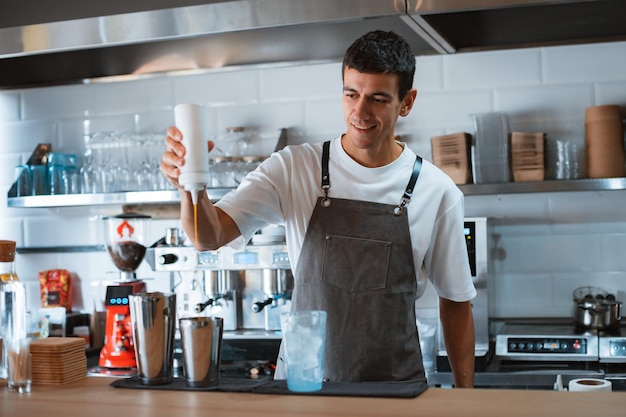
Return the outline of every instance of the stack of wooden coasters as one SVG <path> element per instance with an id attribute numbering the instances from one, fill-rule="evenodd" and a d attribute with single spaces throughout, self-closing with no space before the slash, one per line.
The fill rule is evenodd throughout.
<path id="1" fill-rule="evenodd" d="M 31 342 L 30 349 L 32 360 L 32 384 L 51 385 L 63 384 L 86 378 L 87 372 L 87 362 L 85 350 L 85 343 L 84 339 L 76 337 L 49 337 L 49 338 L 34 340 Z"/>

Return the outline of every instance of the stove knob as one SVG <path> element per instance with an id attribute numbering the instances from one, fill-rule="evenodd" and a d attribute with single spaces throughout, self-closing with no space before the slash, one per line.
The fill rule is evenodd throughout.
<path id="1" fill-rule="evenodd" d="M 529 351 L 533 351 L 535 346 L 534 347 L 534 343 L 530 342 L 532 343 L 528 343 L 527 348 Z"/>
<path id="2" fill-rule="evenodd" d="M 539 341 L 536 345 L 537 350 L 541 350 L 543 347 L 542 343 L 540 342 Z"/>
<path id="3" fill-rule="evenodd" d="M 164 254 L 160 256 L 159 256 L 158 260 L 159 264 L 163 265 L 172 264 L 178 261 L 178 256 L 174 254 Z"/>

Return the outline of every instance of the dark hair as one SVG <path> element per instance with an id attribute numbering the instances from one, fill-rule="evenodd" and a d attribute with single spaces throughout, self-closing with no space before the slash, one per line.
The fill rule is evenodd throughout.
<path id="1" fill-rule="evenodd" d="M 344 56 L 342 68 L 342 80 L 346 68 L 352 68 L 362 73 L 377 74 L 396 74 L 398 79 L 399 93 L 399 99 L 403 100 L 408 91 L 412 88 L 415 69 L 415 56 L 406 40 L 392 31 L 387 32 L 379 30 L 367 33 L 355 41 L 347 50 Z"/>

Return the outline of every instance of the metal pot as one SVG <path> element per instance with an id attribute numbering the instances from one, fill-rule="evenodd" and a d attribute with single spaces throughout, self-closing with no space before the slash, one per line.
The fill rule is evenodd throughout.
<path id="1" fill-rule="evenodd" d="M 580 287 L 574 291 L 574 320 L 576 328 L 580 331 L 603 331 L 610 332 L 619 330 L 621 318 L 621 310 L 622 302 L 615 300 L 615 296 L 595 287 Z"/>

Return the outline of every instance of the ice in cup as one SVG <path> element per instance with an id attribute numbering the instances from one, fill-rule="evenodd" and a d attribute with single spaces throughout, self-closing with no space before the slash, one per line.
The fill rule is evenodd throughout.
<path id="1" fill-rule="evenodd" d="M 8 371 L 8 389 L 12 392 L 27 393 L 31 392 L 32 373 L 30 347 L 30 339 L 21 339 L 12 343 L 8 343 L 5 347 L 7 353 Z"/>
<path id="2" fill-rule="evenodd" d="M 326 333 L 326 319 L 327 315 L 325 311 L 296 311 L 281 313 L 281 328 L 283 335 L 283 352 L 286 363 L 287 386 L 290 391 L 301 392 L 308 392 L 320 390 L 322 386 L 324 374 L 324 360 Z"/>

